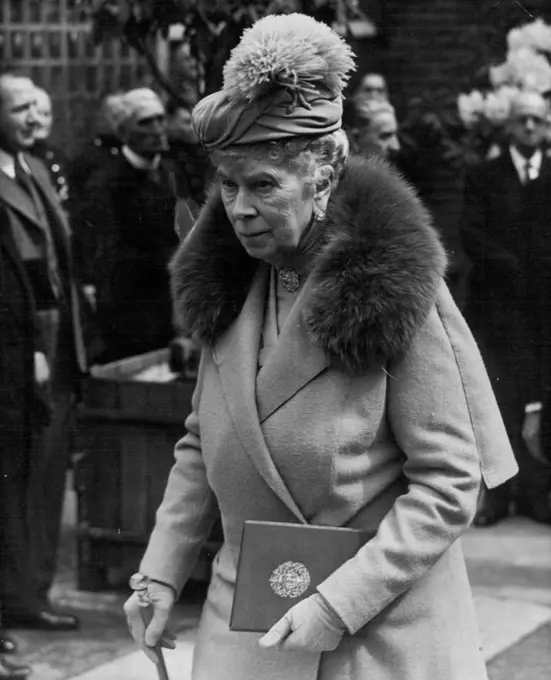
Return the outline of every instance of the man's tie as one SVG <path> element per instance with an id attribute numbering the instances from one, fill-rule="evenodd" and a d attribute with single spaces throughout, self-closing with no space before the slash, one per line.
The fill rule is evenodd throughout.
<path id="1" fill-rule="evenodd" d="M 61 279 L 59 274 L 58 259 L 46 212 L 39 193 L 30 174 L 22 166 L 20 160 L 16 156 L 14 164 L 16 180 L 29 196 L 33 204 L 37 216 L 43 228 L 43 232 L 45 236 L 47 267 L 49 281 L 53 292 L 56 299 L 60 299 L 63 294 L 63 289 Z"/>
<path id="2" fill-rule="evenodd" d="M 527 184 L 534 179 L 535 179 L 532 175 L 532 171 L 536 169 L 532 167 L 532 163 L 531 159 L 527 159 L 525 164 L 524 173 L 524 179 L 523 184 Z"/>

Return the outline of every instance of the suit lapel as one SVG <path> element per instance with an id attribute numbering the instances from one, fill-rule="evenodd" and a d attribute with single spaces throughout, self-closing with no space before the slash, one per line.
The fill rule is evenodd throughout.
<path id="1" fill-rule="evenodd" d="M 542 163 L 539 176 L 537 181 L 540 181 L 545 184 L 546 187 L 549 186 L 549 182 L 551 181 L 551 150 L 546 148 L 543 153 Z"/>
<path id="2" fill-rule="evenodd" d="M 8 257 L 12 260 L 16 272 L 21 284 L 26 291 L 29 300 L 33 301 L 32 303 L 34 306 L 34 296 L 32 292 L 28 278 L 26 274 L 20 257 L 12 235 L 11 228 L 8 217 L 5 222 L 0 224 L 0 248 L 3 244 L 4 251 Z"/>
<path id="3" fill-rule="evenodd" d="M 524 186 L 520 178 L 512 157 L 510 148 L 508 147 L 502 158 L 502 175 L 503 175 L 513 181 L 520 186 Z"/>
<path id="4" fill-rule="evenodd" d="M 308 296 L 312 283 L 309 277 L 299 298 L 294 305 L 284 326 L 277 345 L 260 372 L 257 381 L 257 401 L 259 417 L 262 422 L 312 380 L 330 365 L 330 361 L 326 354 L 309 338 L 306 324 L 303 318 L 303 302 Z"/>
<path id="5" fill-rule="evenodd" d="M 264 480 L 288 508 L 302 523 L 307 522 L 276 468 L 266 444 L 259 421 L 255 396 L 259 343 L 263 323 L 265 300 L 268 278 L 267 266 L 259 266 L 250 291 L 242 311 L 235 322 L 218 341 L 213 352 L 218 367 L 225 399 L 235 429 L 247 454 Z"/>
<path id="6" fill-rule="evenodd" d="M 4 172 L 0 171 L 0 195 L 5 203 L 22 215 L 26 220 L 43 231 L 43 227 L 32 203 L 31 199 L 24 189 L 14 180 L 7 176 Z"/>
<path id="7" fill-rule="evenodd" d="M 39 161 L 30 156 L 26 156 L 25 159 L 30 169 L 42 199 L 46 203 L 45 208 L 51 212 L 61 228 L 63 237 L 67 242 L 71 236 L 70 227 L 60 206 L 59 201 L 52 186 L 47 172 Z"/>

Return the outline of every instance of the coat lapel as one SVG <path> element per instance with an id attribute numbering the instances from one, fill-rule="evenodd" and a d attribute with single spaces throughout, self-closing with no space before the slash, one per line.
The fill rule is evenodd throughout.
<path id="1" fill-rule="evenodd" d="M 49 177 L 41 162 L 30 156 L 26 156 L 25 159 L 32 173 L 42 198 L 47 203 L 47 207 L 53 214 L 56 220 L 60 224 L 62 235 L 66 242 L 66 246 L 71 237 L 71 231 L 67 219 L 66 219 L 56 194 L 53 188 Z"/>
<path id="2" fill-rule="evenodd" d="M 256 274 L 250 291 L 244 306 L 237 320 L 221 337 L 214 348 L 213 355 L 218 367 L 225 399 L 235 429 L 246 452 L 265 481 L 288 508 L 304 524 L 306 520 L 277 470 L 266 444 L 259 421 L 255 397 L 259 343 L 264 317 L 265 298 L 268 280 L 268 267 L 260 266 Z"/>
<path id="3" fill-rule="evenodd" d="M 9 216 L 5 221 L 0 224 L 0 247 L 3 247 L 6 254 L 13 262 L 14 269 L 19 279 L 22 286 L 25 290 L 29 300 L 34 304 L 34 297 L 20 257 L 12 235 L 11 226 L 9 223 Z M 1 265 L 1 257 L 0 262 Z"/>
<path id="4" fill-rule="evenodd" d="M 543 153 L 542 163 L 539 176 L 537 181 L 546 187 L 548 187 L 551 176 L 551 150 L 547 148 Z"/>
<path id="5" fill-rule="evenodd" d="M 4 172 L 0 171 L 0 195 L 5 203 L 22 215 L 26 220 L 38 228 L 43 232 L 43 227 L 32 205 L 30 198 L 23 188 L 14 180 L 7 176 Z"/>
<path id="6" fill-rule="evenodd" d="M 261 423 L 302 388 L 329 366 L 330 360 L 321 348 L 309 338 L 306 324 L 303 318 L 303 300 L 308 297 L 312 284 L 309 277 L 299 298 L 294 305 L 284 326 L 277 345 L 260 372 L 257 381 L 257 403 L 259 418 Z"/>

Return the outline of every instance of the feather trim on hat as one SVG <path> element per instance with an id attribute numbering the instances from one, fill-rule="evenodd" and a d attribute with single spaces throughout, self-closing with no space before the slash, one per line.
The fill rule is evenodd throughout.
<path id="1" fill-rule="evenodd" d="M 353 52 L 343 39 L 329 27 L 306 15 L 295 13 L 287 15 L 269 15 L 258 21 L 250 28 L 245 31 L 239 45 L 233 49 L 231 55 L 224 68 L 224 89 L 234 101 L 254 101 L 278 88 L 287 88 L 304 106 L 307 94 L 314 94 L 324 90 L 336 97 L 341 94 L 349 78 L 349 72 L 355 69 Z"/>

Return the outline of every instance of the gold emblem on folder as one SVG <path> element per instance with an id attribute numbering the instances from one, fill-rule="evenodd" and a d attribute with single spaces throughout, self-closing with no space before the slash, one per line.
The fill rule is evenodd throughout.
<path id="1" fill-rule="evenodd" d="M 282 563 L 274 569 L 270 576 L 269 581 L 271 587 L 275 594 L 282 598 L 288 598 L 293 599 L 298 597 L 304 593 L 309 587 L 311 580 L 309 572 L 305 565 L 299 562 L 287 561 Z"/>

